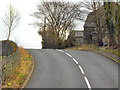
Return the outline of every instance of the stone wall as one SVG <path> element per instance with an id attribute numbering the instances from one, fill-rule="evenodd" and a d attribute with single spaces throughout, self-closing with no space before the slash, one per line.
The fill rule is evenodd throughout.
<path id="1" fill-rule="evenodd" d="M 2 42 L 0 42 L 0 56 L 2 56 Z"/>
<path id="2" fill-rule="evenodd" d="M 19 50 L 16 51 L 16 52 L 9 56 L 3 56 L 2 59 L 2 81 L 4 84 L 4 80 L 5 81 L 7 76 L 11 74 L 13 69 L 17 64 L 18 66 L 19 60 Z"/>
<path id="3" fill-rule="evenodd" d="M 16 53 L 17 48 L 18 48 L 16 43 L 13 42 L 13 41 L 3 40 L 5 41 L 1 41 L 0 44 L 0 49 L 1 53 L 0 51 L 0 56 L 8 56 L 14 53 L 15 51 Z"/>
<path id="4" fill-rule="evenodd" d="M 10 75 L 11 75 L 12 71 L 14 68 L 14 67 L 18 65 L 19 61 L 19 51 L 17 45 L 17 44 L 12 41 L 6 41 L 8 40 L 4 41 L 1 41 L 0 44 L 0 67 L 1 65 L 0 70 L 1 71 L 0 74 L 1 76 L 0 81 L 3 85 L 5 81 L 7 76 Z"/>

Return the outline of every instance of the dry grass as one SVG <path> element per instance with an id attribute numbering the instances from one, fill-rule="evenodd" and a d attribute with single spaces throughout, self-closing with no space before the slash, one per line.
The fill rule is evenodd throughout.
<path id="1" fill-rule="evenodd" d="M 120 57 L 120 48 L 116 49 L 108 48 L 107 47 L 100 49 L 101 47 L 96 46 L 94 45 L 88 44 L 84 44 L 80 46 L 70 47 L 72 48 L 67 48 L 65 49 L 72 50 L 92 50 L 97 51 L 95 50 L 99 51 L 97 50 L 106 52 L 111 53 L 117 55 L 119 55 Z"/>
<path id="2" fill-rule="evenodd" d="M 107 52 L 120 56 L 120 48 L 116 49 L 107 48 L 100 51 L 102 51 Z"/>
<path id="3" fill-rule="evenodd" d="M 100 48 L 94 45 L 88 44 L 82 44 L 81 46 L 77 46 L 68 48 L 65 49 L 74 50 L 87 50 L 94 49 L 98 49 Z"/>
<path id="4" fill-rule="evenodd" d="M 6 84 L 1 87 L 3 88 L 20 88 L 21 86 L 24 82 L 29 74 L 30 71 L 33 63 L 32 62 L 32 58 L 27 51 L 26 52 L 23 48 L 19 47 L 19 53 L 20 61 L 18 66 L 14 68 L 12 75 L 8 76 L 6 82 L 4 83 Z"/>

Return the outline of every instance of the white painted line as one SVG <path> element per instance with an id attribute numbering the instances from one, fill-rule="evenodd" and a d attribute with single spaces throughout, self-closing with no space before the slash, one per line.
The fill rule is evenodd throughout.
<path id="1" fill-rule="evenodd" d="M 88 77 L 84 77 L 85 80 L 89 89 L 90 90 L 91 90 L 91 86 L 87 78 Z"/>
<path id="2" fill-rule="evenodd" d="M 62 52 L 64 51 L 61 50 L 56 50 Z"/>
<path id="3" fill-rule="evenodd" d="M 82 74 L 85 74 L 83 69 L 79 64 L 80 71 L 81 69 Z"/>
<path id="4" fill-rule="evenodd" d="M 60 52 L 63 52 L 61 49 Z"/>
<path id="5" fill-rule="evenodd" d="M 69 57 L 72 57 L 70 54 L 66 53 Z"/>
<path id="6" fill-rule="evenodd" d="M 79 64 L 76 59 L 73 58 L 74 62 L 77 64 Z"/>
<path id="7" fill-rule="evenodd" d="M 58 50 L 58 51 L 63 52 L 62 50 Z"/>
<path id="8" fill-rule="evenodd" d="M 76 64 L 78 64 L 79 67 L 83 75 L 85 74 L 84 70 L 83 69 L 79 64 L 77 60 L 74 58 L 72 58 Z M 84 78 L 89 90 L 92 90 L 91 86 L 87 78 L 87 77 L 84 76 Z M 68 53 L 65 54 L 68 55 L 69 57 L 73 57 Z M 58 51 L 63 52 L 62 50 L 58 50 Z"/>

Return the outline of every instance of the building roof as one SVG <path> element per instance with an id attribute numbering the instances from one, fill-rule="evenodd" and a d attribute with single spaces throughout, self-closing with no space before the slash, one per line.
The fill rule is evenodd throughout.
<path id="1" fill-rule="evenodd" d="M 87 18 L 85 22 L 84 27 L 94 27 L 92 28 L 96 27 L 96 22 L 95 24 L 96 19 L 99 18 L 103 25 L 101 27 L 104 25 L 105 21 L 105 11 L 103 6 L 101 7 L 97 10 L 88 14 Z M 113 9 L 113 12 L 117 11 L 116 10 L 116 5 L 113 1 L 112 5 Z M 96 17 L 97 17 L 97 18 L 96 18 Z"/>
<path id="2" fill-rule="evenodd" d="M 95 22 L 98 17 L 99 19 L 100 17 L 100 20 L 104 19 L 104 13 L 105 15 L 104 7 L 100 7 L 99 9 L 93 12 L 89 13 L 85 22 L 84 27 L 96 27 L 96 23 Z M 97 17 L 97 18 L 96 18 L 96 17 Z"/>

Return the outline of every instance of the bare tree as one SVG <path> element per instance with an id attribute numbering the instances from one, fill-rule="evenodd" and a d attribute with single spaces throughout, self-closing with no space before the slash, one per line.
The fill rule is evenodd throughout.
<path id="1" fill-rule="evenodd" d="M 43 22 L 37 22 L 36 25 L 41 28 L 40 30 L 42 31 L 51 30 L 52 33 L 53 31 L 52 35 L 56 36 L 55 38 L 59 39 L 57 40 L 58 42 L 61 41 L 61 42 L 65 40 L 66 38 L 66 33 L 70 31 L 74 28 L 75 24 L 74 23 L 75 20 L 81 20 L 81 16 L 82 12 L 80 9 L 80 7 L 81 5 L 76 3 L 62 2 L 58 1 L 60 2 L 56 2 L 52 1 L 53 2 L 43 2 L 41 3 L 37 6 L 38 10 L 36 13 L 35 11 L 33 15 L 38 19 L 42 21 Z"/>
<path id="2" fill-rule="evenodd" d="M 20 15 L 18 11 L 14 8 L 12 4 L 10 2 L 7 13 L 5 13 L 5 17 L 3 18 L 3 22 L 8 29 L 8 35 L 7 40 L 9 40 L 11 34 L 11 30 L 12 32 L 18 24 L 20 19 Z"/>
<path id="3" fill-rule="evenodd" d="M 86 1 L 82 2 L 83 6 L 85 6 L 87 8 L 88 12 L 92 12 L 96 10 L 102 6 L 103 5 L 103 1 L 102 0 L 100 1 L 96 0 L 92 0 L 88 1 L 84 0 Z"/>

